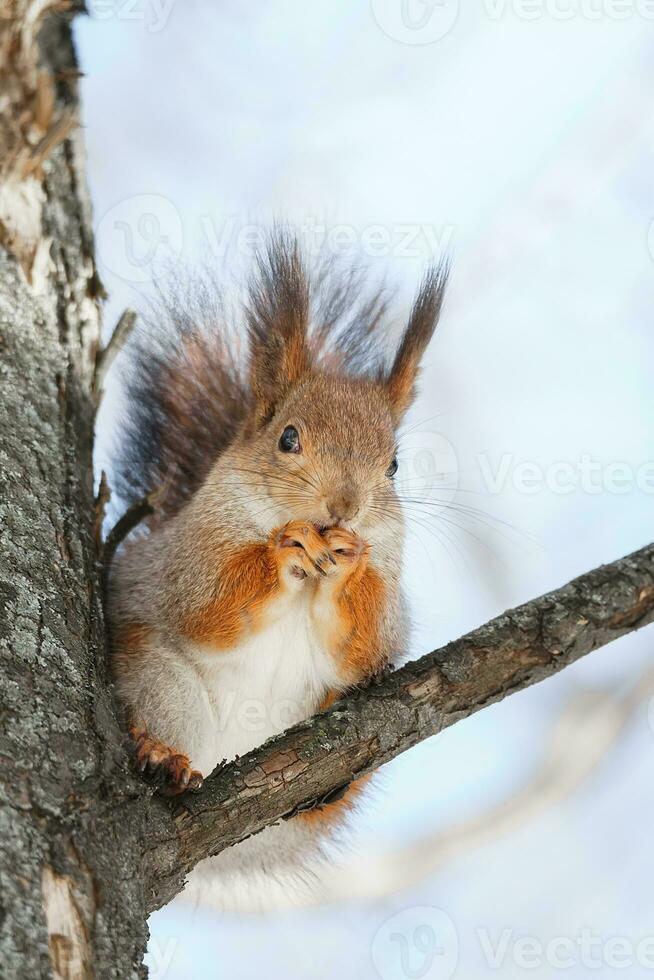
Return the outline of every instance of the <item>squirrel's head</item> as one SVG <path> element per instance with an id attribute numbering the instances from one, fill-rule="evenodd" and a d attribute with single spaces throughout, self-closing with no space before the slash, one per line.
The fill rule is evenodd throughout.
<path id="1" fill-rule="evenodd" d="M 237 477 L 251 503 L 251 512 L 263 529 L 295 520 L 309 520 L 321 526 L 346 525 L 364 536 L 376 525 L 399 518 L 399 505 L 393 482 L 397 466 L 397 430 L 415 395 L 420 361 L 437 325 L 446 279 L 444 265 L 426 275 L 415 302 L 390 369 L 378 369 L 359 376 L 349 374 L 347 338 L 337 353 L 326 353 L 326 332 L 319 323 L 312 333 L 309 329 L 311 303 L 310 286 L 295 245 L 277 242 L 259 271 L 248 311 L 252 404 L 243 434 L 229 453 Z"/>

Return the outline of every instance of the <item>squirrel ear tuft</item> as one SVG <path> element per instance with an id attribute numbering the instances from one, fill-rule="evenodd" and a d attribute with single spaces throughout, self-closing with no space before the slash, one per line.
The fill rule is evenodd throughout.
<path id="1" fill-rule="evenodd" d="M 446 259 L 428 271 L 424 278 L 414 304 L 391 369 L 384 382 L 391 404 L 392 413 L 395 421 L 399 422 L 414 400 L 416 393 L 416 382 L 422 357 L 433 335 L 439 319 L 449 272 L 449 262 Z"/>
<path id="2" fill-rule="evenodd" d="M 310 294 L 308 278 L 296 239 L 280 231 L 273 234 L 264 253 L 258 257 L 256 273 L 251 282 L 246 312 L 250 351 L 250 372 L 257 426 L 272 418 L 277 406 L 296 382 L 308 371 L 310 364 L 307 336 L 309 322 Z"/>

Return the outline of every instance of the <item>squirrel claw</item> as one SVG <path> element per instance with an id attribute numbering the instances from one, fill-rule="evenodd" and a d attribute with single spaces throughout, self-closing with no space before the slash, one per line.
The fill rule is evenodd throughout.
<path id="1" fill-rule="evenodd" d="M 202 774 L 197 771 L 193 771 L 190 777 L 187 788 L 190 791 L 194 792 L 200 790 L 203 786 L 203 778 Z"/>
<path id="2" fill-rule="evenodd" d="M 339 527 L 335 527 L 327 530 L 323 536 L 329 547 L 331 561 L 334 566 L 354 565 L 368 553 L 368 545 L 363 539 L 353 532 Z"/>
<path id="3" fill-rule="evenodd" d="M 189 766 L 185 766 L 176 780 L 174 775 L 169 772 L 166 773 L 165 781 L 161 789 L 162 794 L 168 796 L 174 796 L 187 791 L 192 792 L 196 792 L 202 788 L 203 784 L 203 778 L 201 773 L 196 770 L 192 770 Z"/>
<path id="4" fill-rule="evenodd" d="M 325 541 L 314 526 L 306 522 L 296 521 L 286 525 L 275 534 L 275 546 L 283 552 L 286 548 L 293 557 L 290 560 L 292 574 L 298 578 L 314 577 L 318 575 L 325 577 L 329 572 L 325 569 L 336 564 L 335 560 L 329 549 L 325 547 Z"/>
<path id="5" fill-rule="evenodd" d="M 203 786 L 203 778 L 200 772 L 193 769 L 190 760 L 187 756 L 148 734 L 145 728 L 134 726 L 130 729 L 130 734 L 135 743 L 137 766 L 140 772 L 156 777 L 162 795 L 173 796 L 187 791 L 197 791 Z"/>
<path id="6" fill-rule="evenodd" d="M 336 562 L 333 556 L 330 552 L 325 550 L 319 553 L 316 557 L 312 559 L 314 565 L 320 574 L 324 576 L 327 574 L 324 566 L 330 563 L 336 566 Z"/>

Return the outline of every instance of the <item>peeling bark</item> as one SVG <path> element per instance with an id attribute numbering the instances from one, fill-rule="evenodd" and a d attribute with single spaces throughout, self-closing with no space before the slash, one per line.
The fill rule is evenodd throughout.
<path id="1" fill-rule="evenodd" d="M 88 926 L 93 921 L 96 911 L 91 883 L 89 875 L 87 882 L 89 898 L 83 911 L 78 908 L 79 884 L 68 876 L 60 875 L 46 864 L 43 869 L 42 891 L 52 971 L 54 977 L 63 979 L 92 976 L 93 957 Z"/>

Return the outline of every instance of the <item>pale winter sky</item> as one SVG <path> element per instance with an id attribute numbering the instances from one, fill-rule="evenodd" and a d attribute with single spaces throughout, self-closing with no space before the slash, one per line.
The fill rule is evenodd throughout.
<path id="1" fill-rule="evenodd" d="M 603 561 L 609 561 L 650 541 L 654 506 L 653 396 L 654 220 L 654 5 L 644 0 L 447 0 L 317 0 L 244 5 L 230 0 L 90 0 L 91 17 L 77 21 L 89 162 L 101 272 L 109 293 L 107 330 L 125 305 L 142 305 L 160 262 L 207 263 L 236 272 L 247 263 L 253 229 L 272 219 L 294 221 L 305 243 L 347 248 L 396 285 L 399 316 L 425 264 L 447 249 L 454 261 L 450 295 L 404 444 L 403 473 L 433 504 L 415 513 L 405 571 L 415 626 L 411 653 L 417 655 Z M 651 825 L 654 802 L 654 713 L 646 698 L 598 768 L 573 793 L 497 839 L 469 845 L 402 893 L 252 917 L 221 916 L 177 902 L 153 917 L 150 967 L 154 978 L 345 978 L 349 980 L 551 977 L 565 964 L 567 977 L 613 977 L 620 962 L 627 977 L 648 977 L 654 964 Z M 557 678 L 482 713 L 388 765 L 357 821 L 343 860 L 340 892 L 355 884 L 357 863 L 377 855 L 380 869 L 397 849 L 483 812 L 522 787 L 550 742 L 551 726 L 570 699 L 589 687 L 610 699 L 635 684 L 651 657 L 652 637 L 643 632 L 599 652 Z M 103 410 L 98 462 L 105 464 L 121 406 L 115 385 Z M 570 743 L 593 748 L 591 733 Z"/>

